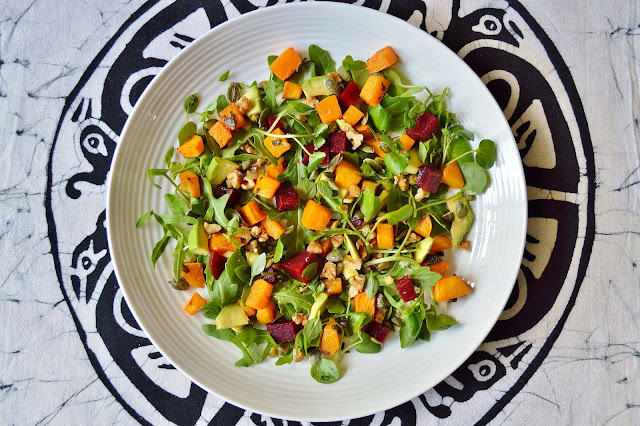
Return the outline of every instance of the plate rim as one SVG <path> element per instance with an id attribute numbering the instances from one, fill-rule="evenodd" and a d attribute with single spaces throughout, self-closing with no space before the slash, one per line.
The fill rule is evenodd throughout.
<path id="1" fill-rule="evenodd" d="M 151 95 L 155 87 L 162 83 L 160 77 L 169 73 L 180 61 L 182 57 L 190 55 L 190 51 L 207 42 L 212 36 L 228 27 L 242 24 L 258 15 L 274 13 L 274 9 L 335 8 L 358 14 L 368 14 L 384 19 L 399 21 L 398 23 L 421 37 L 425 36 L 440 43 L 442 42 L 427 32 L 394 15 L 364 6 L 329 1 L 280 4 L 259 8 L 228 20 L 212 28 L 193 41 L 162 67 L 161 71 L 155 76 L 137 100 L 122 129 L 108 172 L 106 190 L 106 215 L 105 224 L 111 260 L 116 279 L 131 312 L 144 334 L 158 351 L 182 374 L 202 389 L 215 395 L 226 402 L 246 410 L 271 417 L 299 421 L 339 421 L 346 418 L 342 416 L 336 416 L 328 410 L 327 415 L 321 418 L 315 418 L 278 413 L 274 410 L 261 410 L 223 396 L 220 392 L 202 384 L 200 380 L 184 371 L 174 360 L 170 358 L 147 330 L 128 294 L 126 284 L 121 286 L 121 276 L 115 256 L 111 254 L 113 245 L 112 227 L 117 225 L 112 222 L 111 205 L 115 194 L 113 190 L 113 170 L 120 160 L 121 147 L 133 122 L 132 118 L 140 114 L 145 99 Z M 508 300 L 517 279 L 525 248 L 527 228 L 528 208 L 525 174 L 520 160 L 517 165 L 518 177 L 518 194 L 522 195 L 522 210 L 519 218 L 524 225 L 517 240 L 520 244 L 517 249 L 519 262 L 512 279 L 509 293 L 506 290 L 499 304 L 500 309 L 496 309 L 492 318 L 486 323 L 490 325 L 479 340 L 479 344 L 464 359 L 468 359 L 484 341 L 497 322 Z M 467 63 L 443 43 L 443 54 L 454 57 L 461 67 L 466 68 L 480 84 L 481 90 L 493 107 L 500 111 L 499 119 L 509 131 L 507 141 L 517 146 L 509 125 L 498 103 L 485 85 Z M 403 397 L 400 402 L 394 400 L 389 403 L 383 403 L 373 411 L 364 411 L 349 418 L 356 418 L 366 416 L 393 408 L 413 399 L 431 389 L 434 385 L 413 394 L 408 398 Z M 442 370 L 446 373 L 441 375 L 443 380 L 459 368 L 461 364 Z"/>

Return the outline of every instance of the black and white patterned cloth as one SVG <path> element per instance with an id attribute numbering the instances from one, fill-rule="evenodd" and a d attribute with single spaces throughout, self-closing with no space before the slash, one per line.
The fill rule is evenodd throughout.
<path id="1" fill-rule="evenodd" d="M 640 293 L 637 264 L 640 257 L 639 62 L 640 10 L 634 2 L 555 2 L 484 0 L 361 0 L 349 2 L 397 16 L 435 36 L 464 59 L 483 80 L 504 110 L 520 151 L 528 186 L 529 225 L 524 259 L 508 305 L 484 344 L 451 376 L 421 396 L 389 411 L 359 419 L 345 419 L 343 424 L 360 425 L 466 424 L 470 423 L 563 424 L 634 423 L 640 414 Z M 140 94 L 165 64 L 193 40 L 227 19 L 284 1 L 264 0 L 177 0 L 86 2 L 77 0 L 4 0 L 0 11 L 0 129 L 2 136 L 0 184 L 0 330 L 0 418 L 3 424 L 83 424 L 104 423 L 259 425 L 297 424 L 250 413 L 223 401 L 192 384 L 151 345 L 129 311 L 112 270 L 105 229 L 105 185 L 113 153 L 126 120 Z"/>

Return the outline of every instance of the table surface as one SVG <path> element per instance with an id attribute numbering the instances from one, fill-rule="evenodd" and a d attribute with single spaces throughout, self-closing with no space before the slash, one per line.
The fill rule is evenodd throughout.
<path id="1" fill-rule="evenodd" d="M 630 424 L 640 416 L 640 289 L 637 266 L 640 260 L 639 58 L 640 10 L 636 1 L 508 1 L 363 0 L 355 2 L 398 16 L 430 32 L 465 59 L 482 78 L 503 108 L 518 143 L 528 184 L 529 226 L 522 268 L 505 312 L 483 345 L 453 375 L 423 395 L 396 408 L 345 424 L 549 423 Z M 199 389 L 177 371 L 150 344 L 127 309 L 111 267 L 104 226 L 105 181 L 122 126 L 141 92 L 167 61 L 210 27 L 276 1 L 108 1 L 2 0 L 0 10 L 0 133 L 2 137 L 0 180 L 0 318 L 0 417 L 14 424 L 152 423 L 205 424 L 284 424 L 235 407 Z"/>

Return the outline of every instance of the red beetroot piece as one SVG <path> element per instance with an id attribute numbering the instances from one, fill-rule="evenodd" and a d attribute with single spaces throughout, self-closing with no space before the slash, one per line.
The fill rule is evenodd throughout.
<path id="1" fill-rule="evenodd" d="M 406 275 L 394 283 L 398 291 L 404 302 L 408 302 L 417 298 L 417 294 L 416 293 L 413 285 L 408 275 Z"/>
<path id="2" fill-rule="evenodd" d="M 349 83 L 337 97 L 339 103 L 342 108 L 346 110 L 350 106 L 360 99 L 360 87 L 353 81 Z"/>
<path id="3" fill-rule="evenodd" d="M 214 191 L 214 197 L 219 198 L 226 194 L 231 194 L 227 202 L 226 206 L 231 207 L 235 205 L 239 200 L 241 194 L 239 189 L 229 188 L 225 186 L 221 185 L 216 187 Z"/>
<path id="4" fill-rule="evenodd" d="M 371 321 L 362 328 L 362 330 L 371 336 L 381 342 L 384 342 L 389 331 L 387 327 L 381 324 L 376 321 Z"/>
<path id="5" fill-rule="evenodd" d="M 216 251 L 210 250 L 209 265 L 211 270 L 212 276 L 216 279 L 218 279 L 224 270 L 227 259 Z"/>
<path id="6" fill-rule="evenodd" d="M 284 133 L 286 133 L 285 126 L 282 120 L 282 119 L 278 121 L 278 122 L 274 129 L 279 129 Z M 268 128 L 269 130 L 275 121 L 276 121 L 277 117 L 278 116 L 272 116 L 268 117 Z"/>
<path id="7" fill-rule="evenodd" d="M 271 267 L 266 268 L 262 274 L 260 274 L 259 278 L 264 280 L 271 284 L 275 284 L 277 281 L 276 270 L 272 267 L 274 266 L 269 266 Z"/>
<path id="8" fill-rule="evenodd" d="M 298 330 L 298 326 L 291 320 L 288 321 L 268 324 L 267 325 L 267 330 L 268 332 L 277 344 L 281 343 L 295 340 Z"/>
<path id="9" fill-rule="evenodd" d="M 412 129 L 406 128 L 406 134 L 412 138 L 417 141 L 425 141 L 431 138 L 435 134 L 441 130 L 438 118 L 428 112 L 426 112 L 417 118 L 416 125 Z"/>
<path id="10" fill-rule="evenodd" d="M 440 184 L 442 180 L 442 171 L 438 168 L 425 165 L 419 167 L 418 171 L 416 184 L 421 187 L 425 191 L 430 193 L 434 193 L 437 191 Z"/>
<path id="11" fill-rule="evenodd" d="M 325 144 L 319 148 L 315 148 L 313 142 L 309 142 L 304 148 L 310 153 L 314 153 L 319 151 L 325 153 L 325 156 L 320 165 L 329 165 L 329 144 L 325 142 Z M 304 165 L 308 165 L 310 160 L 309 155 L 303 151 L 303 161 L 302 159 Z"/>
<path id="12" fill-rule="evenodd" d="M 345 131 L 338 131 L 331 134 L 329 152 L 332 158 L 333 157 L 344 151 L 347 151 L 347 137 Z"/>
<path id="13" fill-rule="evenodd" d="M 288 211 L 297 209 L 298 205 L 298 197 L 296 192 L 294 188 L 286 188 L 280 187 L 275 194 L 276 207 L 278 212 Z"/>
<path id="14" fill-rule="evenodd" d="M 298 253 L 286 260 L 281 262 L 281 267 L 295 279 L 306 284 L 307 284 L 315 277 L 305 278 L 303 275 L 304 270 L 313 263 L 317 263 L 318 265 L 316 275 L 322 271 L 321 259 L 315 254 L 304 251 L 299 253 Z"/>
<path id="15" fill-rule="evenodd" d="M 351 217 L 350 220 L 356 229 L 360 230 L 360 229 L 364 222 L 364 219 L 362 218 Z"/>

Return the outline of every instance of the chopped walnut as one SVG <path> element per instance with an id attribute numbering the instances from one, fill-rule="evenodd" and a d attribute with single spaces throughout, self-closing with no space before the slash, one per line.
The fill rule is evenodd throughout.
<path id="1" fill-rule="evenodd" d="M 250 228 L 250 232 L 252 237 L 258 237 L 260 234 L 262 230 L 261 226 L 254 226 Z"/>
<path id="2" fill-rule="evenodd" d="M 319 101 L 314 97 L 307 97 L 301 101 L 302 103 L 314 108 L 316 108 L 315 107 Z"/>
<path id="3" fill-rule="evenodd" d="M 329 230 L 334 229 L 335 229 L 340 225 L 340 221 L 339 220 L 335 220 L 330 222 L 328 228 Z"/>
<path id="4" fill-rule="evenodd" d="M 361 269 L 363 263 L 361 259 L 355 260 L 353 259 L 351 255 L 346 255 L 343 260 L 344 264 L 348 267 L 356 271 Z"/>
<path id="5" fill-rule="evenodd" d="M 356 296 L 359 292 L 363 290 L 365 282 L 365 277 L 361 275 L 357 275 L 355 276 L 350 278 L 349 281 L 350 286 L 348 292 L 349 297 L 352 298 Z"/>
<path id="6" fill-rule="evenodd" d="M 230 188 L 239 189 L 242 182 L 244 178 L 243 174 L 239 171 L 238 170 L 234 170 L 227 175 L 226 180 L 226 184 L 227 188 Z"/>
<path id="7" fill-rule="evenodd" d="M 258 236 L 258 242 L 263 243 L 269 240 L 269 236 L 265 229 L 261 227 L 260 228 L 260 232 Z"/>
<path id="8" fill-rule="evenodd" d="M 241 114 L 244 114 L 249 111 L 252 107 L 252 101 L 245 96 L 242 96 L 236 103 Z"/>
<path id="9" fill-rule="evenodd" d="M 246 251 L 251 252 L 257 252 L 257 241 L 255 240 L 251 240 L 245 247 Z"/>
<path id="10" fill-rule="evenodd" d="M 248 169 L 249 172 L 254 173 L 257 175 L 259 170 L 261 169 L 265 162 L 265 160 L 263 159 L 256 159 L 256 160 L 252 162 Z"/>
<path id="11" fill-rule="evenodd" d="M 341 82 L 342 80 L 338 73 L 334 71 L 327 74 L 337 83 Z"/>
<path id="12" fill-rule="evenodd" d="M 304 352 L 300 349 L 301 348 L 295 347 L 292 352 L 293 360 L 296 362 L 301 362 L 304 358 Z"/>
<path id="13" fill-rule="evenodd" d="M 358 239 L 356 243 L 356 248 L 358 249 L 360 256 L 362 259 L 366 259 L 368 256 L 368 252 L 367 252 L 365 243 L 362 240 Z"/>
<path id="14" fill-rule="evenodd" d="M 394 185 L 398 186 L 398 188 L 402 191 L 406 191 L 408 188 L 408 182 L 404 175 L 398 175 L 394 176 Z"/>
<path id="15" fill-rule="evenodd" d="M 251 233 L 249 228 L 245 226 L 240 226 L 238 230 L 237 237 L 239 237 L 243 242 L 244 243 L 248 242 L 252 237 Z"/>
<path id="16" fill-rule="evenodd" d="M 316 239 L 315 241 L 310 242 L 307 248 L 307 252 L 317 254 L 321 254 L 323 251 L 321 246 Z"/>
<path id="17" fill-rule="evenodd" d="M 241 185 L 241 188 L 245 190 L 253 189 L 255 186 L 255 179 L 249 179 L 246 176 Z"/>
<path id="18" fill-rule="evenodd" d="M 337 271 L 336 264 L 332 262 L 326 262 L 320 276 L 322 278 L 331 279 L 335 279 L 337 275 Z"/>
<path id="19" fill-rule="evenodd" d="M 421 240 L 421 237 L 415 233 L 413 232 L 412 231 L 408 238 L 407 242 L 410 243 L 417 242 Z"/>
<path id="20" fill-rule="evenodd" d="M 466 240 L 462 242 L 461 242 L 459 246 L 459 248 L 463 250 L 468 251 L 470 250 L 470 241 Z"/>
<path id="21" fill-rule="evenodd" d="M 353 184 L 352 183 L 349 187 L 348 192 L 346 196 L 343 201 L 346 203 L 350 203 L 356 198 L 360 196 L 360 189 L 357 185 Z"/>
<path id="22" fill-rule="evenodd" d="M 252 154 L 258 154 L 258 151 L 249 143 L 244 143 L 241 147 L 242 150 L 247 153 Z"/>
<path id="23" fill-rule="evenodd" d="M 352 147 L 354 150 L 360 147 L 361 146 L 364 139 L 363 135 L 357 132 L 353 131 L 346 131 L 346 135 L 347 139 L 351 142 Z"/>
<path id="24" fill-rule="evenodd" d="M 337 247 L 343 244 L 344 242 L 344 235 L 340 234 L 336 235 L 333 235 L 330 240 L 333 247 Z"/>
<path id="25" fill-rule="evenodd" d="M 221 231 L 222 229 L 223 228 L 219 225 L 218 224 L 205 222 L 204 224 L 204 228 L 208 235 L 209 234 L 213 234 Z"/>
<path id="26" fill-rule="evenodd" d="M 308 315 L 301 313 L 296 313 L 292 316 L 292 321 L 296 324 L 305 326 L 308 320 Z"/>
<path id="27" fill-rule="evenodd" d="M 385 276 L 384 279 L 385 284 L 392 285 L 390 284 L 394 284 L 395 281 L 394 281 L 393 277 L 389 276 Z"/>

